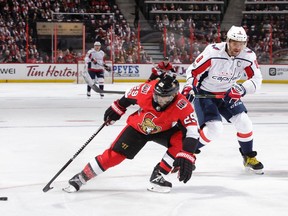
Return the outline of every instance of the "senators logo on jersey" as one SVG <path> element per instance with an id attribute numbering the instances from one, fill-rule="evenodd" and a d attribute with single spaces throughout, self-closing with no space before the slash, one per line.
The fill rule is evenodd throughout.
<path id="1" fill-rule="evenodd" d="M 157 116 L 155 116 L 151 113 L 146 113 L 144 116 L 144 117 L 141 123 L 138 123 L 138 126 L 141 132 L 145 134 L 152 134 L 160 132 L 163 129 L 159 126 L 155 125 L 155 122 L 154 124 L 153 119 Z"/>

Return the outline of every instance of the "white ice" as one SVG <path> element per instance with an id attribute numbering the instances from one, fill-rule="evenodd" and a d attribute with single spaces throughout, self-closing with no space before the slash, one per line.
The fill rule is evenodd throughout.
<path id="1" fill-rule="evenodd" d="M 104 110 L 121 95 L 106 95 L 102 100 L 95 92 L 90 99 L 86 98 L 86 85 L 67 84 L 3 83 L 0 86 L 0 197 L 8 197 L 8 201 L 0 201 L 0 216 L 86 216 L 90 215 L 101 216 L 128 216 L 132 215 L 147 216 L 209 216 L 241 216 L 245 215 L 264 216 L 287 216 L 288 209 L 288 85 L 282 84 L 264 84 L 261 90 L 255 95 L 248 95 L 243 99 L 248 107 L 250 116 L 254 124 L 254 149 L 259 152 L 257 157 L 265 166 L 265 175 L 256 175 L 245 172 L 239 152 L 234 128 L 225 122 L 223 136 L 202 149 L 202 153 L 197 156 L 196 169 L 190 181 L 186 184 L 180 183 L 175 175 L 168 176 L 174 186 L 169 194 L 161 194 L 150 192 L 146 190 L 153 167 L 159 162 L 165 152 L 165 148 L 154 143 L 148 143 L 133 161 L 128 160 L 98 176 L 86 184 L 80 192 L 69 194 L 62 191 L 71 177 L 80 171 L 95 156 L 99 154 L 108 147 L 123 127 L 128 114 L 136 110 L 136 107 L 130 107 L 128 112 L 113 126 L 105 127 L 93 140 L 56 179 L 52 184 L 54 188 L 46 193 L 41 190 L 102 124 Z M 115 84 L 106 85 L 106 90 L 125 90 L 134 84 Z"/>

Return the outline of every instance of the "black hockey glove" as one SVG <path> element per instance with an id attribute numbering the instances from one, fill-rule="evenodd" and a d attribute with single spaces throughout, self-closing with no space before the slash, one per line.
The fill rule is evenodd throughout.
<path id="1" fill-rule="evenodd" d="M 115 123 L 115 121 L 119 120 L 124 113 L 126 112 L 126 108 L 119 105 L 119 100 L 117 100 L 112 103 L 112 104 L 105 112 L 104 117 L 104 121 L 107 121 L 106 125 L 111 125 Z"/>
<path id="2" fill-rule="evenodd" d="M 97 60 L 93 58 L 90 60 L 95 64 L 97 64 Z"/>
<path id="3" fill-rule="evenodd" d="M 175 167 L 172 172 L 174 172 L 178 171 L 178 177 L 179 181 L 183 181 L 184 183 L 188 182 L 192 175 L 192 173 L 195 169 L 196 168 L 195 164 L 196 158 L 194 154 L 184 151 L 180 151 L 176 156 L 173 166 Z"/>
<path id="4" fill-rule="evenodd" d="M 111 67 L 105 64 L 103 65 L 105 70 L 109 72 L 111 72 Z"/>

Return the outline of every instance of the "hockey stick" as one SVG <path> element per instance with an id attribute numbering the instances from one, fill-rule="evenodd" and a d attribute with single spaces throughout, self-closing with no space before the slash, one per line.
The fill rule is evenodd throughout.
<path id="1" fill-rule="evenodd" d="M 100 93 L 105 93 L 120 94 L 125 94 L 125 91 L 109 91 L 101 90 L 97 85 L 93 84 L 91 87 L 95 92 Z M 220 95 L 206 94 L 198 94 L 193 96 L 196 98 L 201 98 L 199 99 L 206 98 L 211 98 L 220 99 L 224 98 L 224 95 Z"/>
<path id="2" fill-rule="evenodd" d="M 119 94 L 125 94 L 125 91 L 112 91 L 106 90 L 108 91 L 102 90 L 95 84 L 93 84 L 89 86 L 96 92 L 99 93 L 104 93 Z M 211 98 L 220 99 L 224 98 L 224 95 L 203 94 L 197 94 L 199 95 L 194 95 L 195 98 Z"/>
<path id="3" fill-rule="evenodd" d="M 98 65 L 104 68 L 107 72 L 111 72 L 112 68 L 111 70 L 111 67 L 105 64 L 101 64 L 97 62 Z"/>
<path id="4" fill-rule="evenodd" d="M 92 80 L 90 76 L 86 70 L 83 71 L 82 75 L 85 81 L 95 92 L 99 93 L 122 94 L 122 95 L 125 94 L 125 91 L 121 91 L 105 90 L 100 89 Z M 194 95 L 195 98 L 215 98 L 220 99 L 224 97 L 224 95 L 216 95 L 210 94 L 212 95 L 206 94 L 197 94 L 199 95 Z"/>
<path id="5" fill-rule="evenodd" d="M 84 69 L 84 73 L 83 71 L 82 75 L 85 81 L 95 92 L 99 93 L 103 93 L 118 94 L 125 94 L 125 91 L 119 91 L 103 90 L 101 89 L 94 83 L 89 74 L 86 69 L 85 71 Z"/>
<path id="6" fill-rule="evenodd" d="M 216 99 L 220 99 L 224 98 L 224 95 L 220 95 L 206 94 L 197 94 L 199 95 L 194 95 L 195 98 L 201 98 L 199 99 L 204 98 L 213 98 L 211 99 L 215 98 Z"/>
<path id="7" fill-rule="evenodd" d="M 46 192 L 54 188 L 52 186 L 51 188 L 51 183 L 65 170 L 68 166 L 82 151 L 93 139 L 104 127 L 108 121 L 108 120 L 104 122 L 98 129 L 85 143 L 73 156 L 57 173 L 47 184 L 43 189 L 43 192 Z"/>
<path id="8" fill-rule="evenodd" d="M 125 91 L 109 91 L 101 90 L 97 85 L 93 84 L 91 87 L 95 92 L 100 93 L 105 93 L 120 94 L 125 94 Z M 224 98 L 224 95 L 220 95 L 206 94 L 198 94 L 193 96 L 196 98 L 211 98 L 220 99 Z"/>
<path id="9" fill-rule="evenodd" d="M 92 84 L 94 85 L 90 86 L 95 92 L 99 93 L 103 93 L 118 94 L 125 94 L 125 91 L 119 91 L 107 90 L 103 90 L 99 88 L 96 84 Z"/>

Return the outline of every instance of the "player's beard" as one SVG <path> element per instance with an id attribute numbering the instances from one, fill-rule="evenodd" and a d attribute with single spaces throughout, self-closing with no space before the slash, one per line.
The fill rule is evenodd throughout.
<path id="1" fill-rule="evenodd" d="M 230 50 L 229 55 L 235 57 L 239 55 L 241 51 L 241 49 L 232 49 L 234 50 Z"/>

